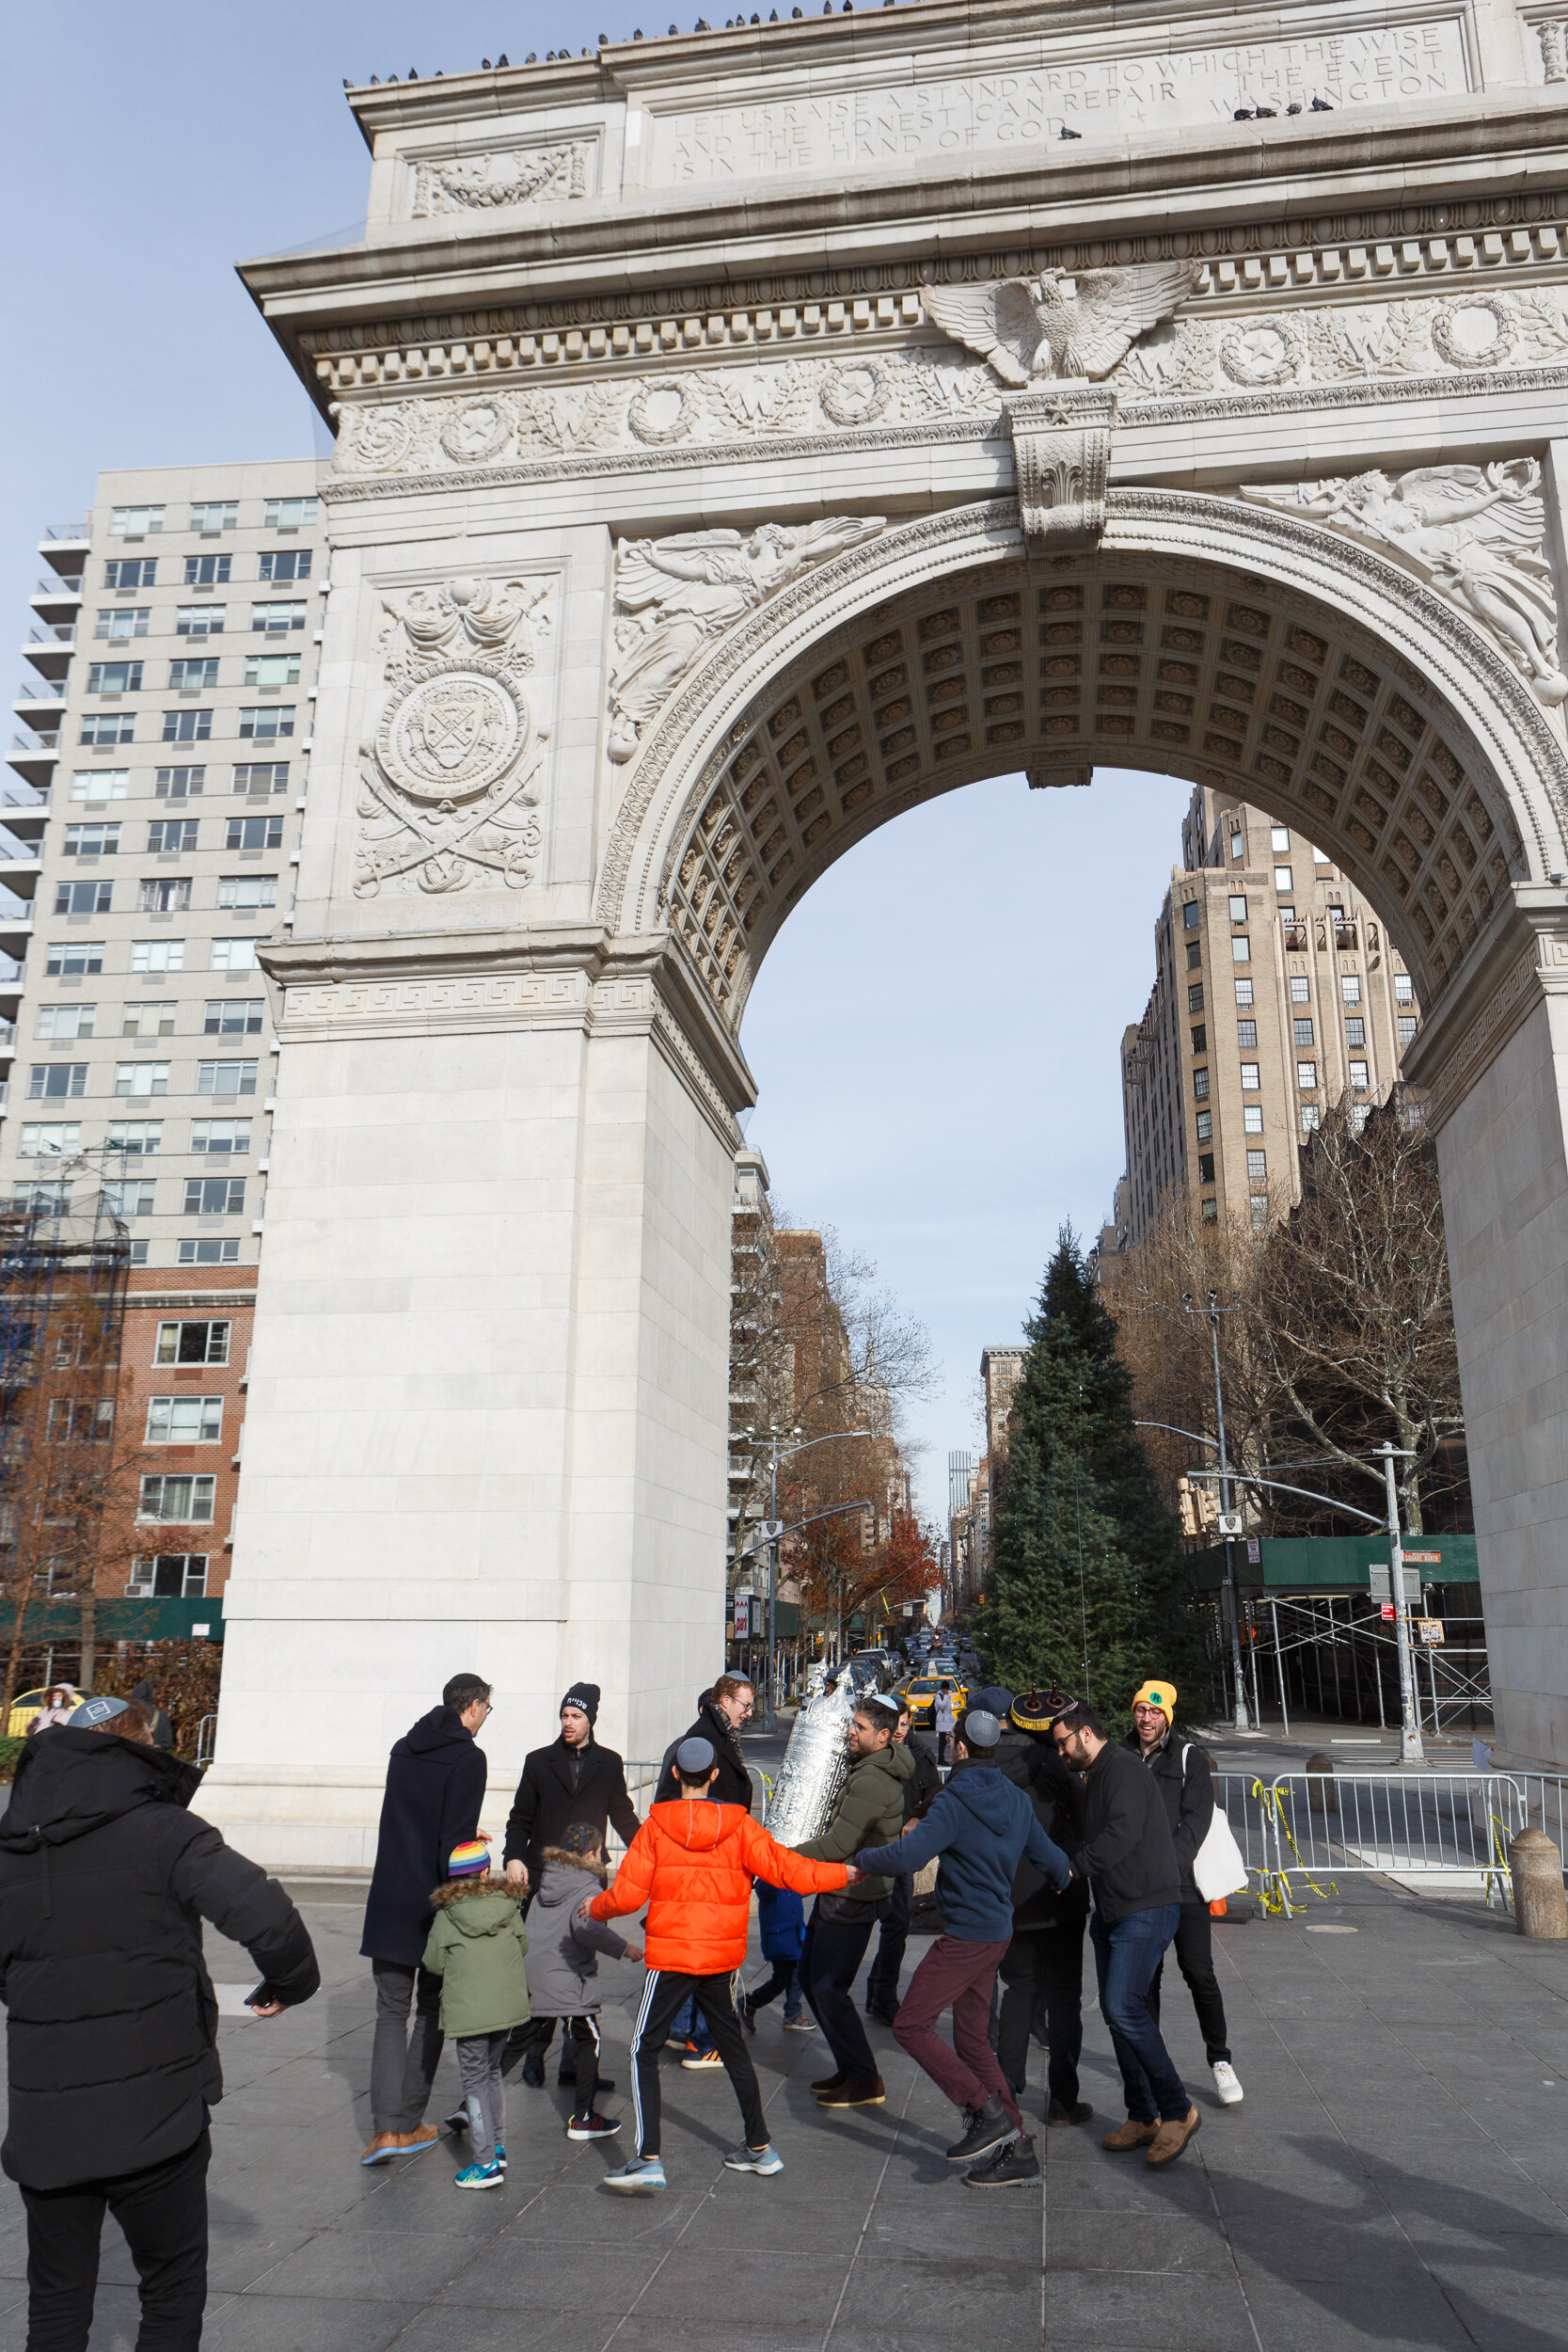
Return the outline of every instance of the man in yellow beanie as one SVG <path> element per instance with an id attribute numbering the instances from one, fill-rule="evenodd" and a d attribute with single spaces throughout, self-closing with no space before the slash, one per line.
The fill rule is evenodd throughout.
<path id="1" fill-rule="evenodd" d="M 1224 2002 L 1213 1965 L 1211 1914 L 1194 1877 L 1195 1862 L 1213 1818 L 1215 1801 L 1209 1761 L 1200 1747 L 1173 1737 L 1177 1689 L 1165 1678 L 1146 1679 L 1132 1700 L 1133 1729 L 1124 1745 L 1142 1757 L 1156 1779 L 1165 1805 L 1180 1873 L 1180 1918 L 1172 1942 L 1178 1964 L 1191 1993 L 1219 2099 L 1226 2106 L 1241 2103 L 1244 2094 L 1231 2060 Z M 1147 1997 L 1149 2013 L 1158 2021 L 1162 1965 L 1155 1971 Z"/>

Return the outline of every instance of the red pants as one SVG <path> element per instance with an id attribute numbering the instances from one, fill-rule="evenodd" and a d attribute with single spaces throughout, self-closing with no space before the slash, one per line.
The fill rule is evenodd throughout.
<path id="1" fill-rule="evenodd" d="M 1022 2117 L 989 2042 L 989 2027 L 993 1981 L 1010 1938 L 980 1944 L 945 1934 L 936 1940 L 915 1972 L 899 2005 L 893 2031 L 898 2043 L 958 2107 L 980 2109 L 993 2092 L 1020 2133 L 1024 2129 Z M 949 2046 L 935 2031 L 936 2021 L 949 2006 L 953 2011 L 953 2046 Z"/>

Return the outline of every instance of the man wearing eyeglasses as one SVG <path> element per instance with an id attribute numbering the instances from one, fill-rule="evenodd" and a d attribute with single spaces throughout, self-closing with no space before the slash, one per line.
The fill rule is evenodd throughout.
<path id="1" fill-rule="evenodd" d="M 419 1721 L 391 1749 L 379 1828 L 376 1859 L 367 1900 L 361 1955 L 372 1961 L 376 1992 L 376 2021 L 372 2058 L 372 2136 L 360 2162 L 372 2167 L 434 2146 L 440 2133 L 423 2120 L 443 2043 L 439 2024 L 440 1979 L 420 1965 L 433 1917 L 428 1897 L 447 1877 L 447 1859 L 454 1846 L 475 1838 L 487 1783 L 487 1760 L 475 1739 L 491 1712 L 491 1686 L 474 1674 L 461 1674 L 446 1684 L 441 1704 Z"/>

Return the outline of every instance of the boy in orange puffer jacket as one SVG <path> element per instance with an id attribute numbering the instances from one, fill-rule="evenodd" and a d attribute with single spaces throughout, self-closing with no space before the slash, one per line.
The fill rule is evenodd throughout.
<path id="1" fill-rule="evenodd" d="M 712 1803 L 705 1796 L 718 1772 L 713 1745 L 702 1738 L 683 1740 L 673 1759 L 682 1794 L 651 1809 L 610 1887 L 580 1908 L 599 1922 L 647 1908 L 645 1952 L 647 1972 L 630 2048 L 638 2152 L 626 2165 L 606 2175 L 606 2186 L 621 2192 L 648 2193 L 667 2186 L 660 2153 L 660 2094 L 657 2057 L 678 2008 L 695 1995 L 741 2106 L 746 2138 L 723 2161 L 732 2169 L 773 2175 L 784 2164 L 768 2141 L 759 2088 L 734 2005 L 732 1977 L 745 1961 L 753 1877 L 803 1894 L 837 1892 L 861 1875 L 852 1865 L 809 1862 L 775 1843 L 741 1805 Z"/>

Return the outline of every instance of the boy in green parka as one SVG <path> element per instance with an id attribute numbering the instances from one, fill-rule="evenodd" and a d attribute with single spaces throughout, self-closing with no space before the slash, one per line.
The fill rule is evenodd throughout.
<path id="1" fill-rule="evenodd" d="M 489 1850 L 482 1838 L 456 1846 L 449 1859 L 450 1879 L 430 1897 L 436 1915 L 423 1956 L 423 1967 L 443 1979 L 439 2019 L 442 2032 L 455 2042 L 461 2082 L 468 2116 L 471 2162 L 454 2177 L 459 2189 L 483 2189 L 501 2186 L 506 2164 L 501 2057 L 509 2032 L 529 2020 L 531 2013 L 525 1963 L 528 1945 L 518 1896 L 489 1879 Z"/>

